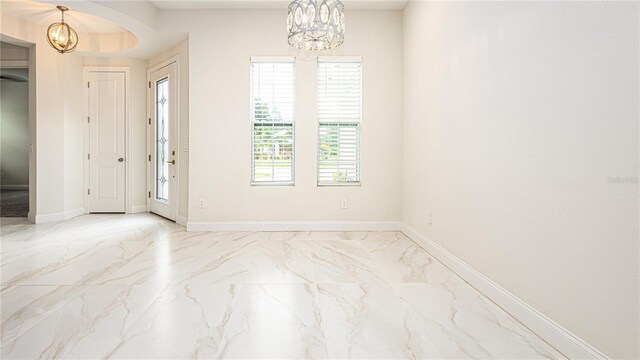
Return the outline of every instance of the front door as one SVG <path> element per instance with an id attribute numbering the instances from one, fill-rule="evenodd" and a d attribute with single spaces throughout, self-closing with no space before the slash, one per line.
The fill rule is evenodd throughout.
<path id="1" fill-rule="evenodd" d="M 178 144 L 177 139 L 176 74 L 176 64 L 172 63 L 155 71 L 150 74 L 150 124 L 151 152 L 150 160 L 151 164 L 150 203 L 150 211 L 167 218 L 175 221 L 177 205 L 177 194 L 176 179 L 178 166 L 176 153 Z"/>
<path id="2" fill-rule="evenodd" d="M 125 120 L 126 116 L 125 91 L 125 72 L 89 72 L 89 185 L 88 204 L 89 212 L 125 213 L 125 163 L 126 159 L 125 148 Z"/>

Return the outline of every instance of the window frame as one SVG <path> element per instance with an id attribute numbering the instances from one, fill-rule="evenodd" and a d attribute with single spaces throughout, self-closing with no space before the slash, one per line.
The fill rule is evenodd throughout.
<path id="1" fill-rule="evenodd" d="M 296 58 L 291 56 L 251 56 L 249 63 L 249 88 L 250 94 L 249 103 L 250 141 L 251 145 L 250 158 L 250 186 L 260 187 L 264 186 L 268 187 L 279 186 L 295 186 L 296 160 L 296 69 Z M 291 123 L 292 141 L 291 170 L 291 181 L 255 181 L 255 143 L 254 130 L 256 122 L 254 120 L 254 108 L 253 67 L 253 63 L 291 63 L 293 67 L 292 74 L 293 75 L 292 82 L 292 119 Z M 278 124 L 273 121 L 268 124 Z M 283 122 L 279 124 L 290 124 L 287 122 Z"/>
<path id="2" fill-rule="evenodd" d="M 362 170 L 362 119 L 364 118 L 363 91 L 364 66 L 362 57 L 358 56 L 318 56 L 316 62 L 316 142 L 316 187 L 357 187 L 362 186 L 363 171 Z M 335 121 L 331 122 L 326 121 L 322 122 L 319 115 L 320 107 L 320 93 L 318 90 L 318 77 L 320 73 L 320 63 L 360 63 L 360 117 L 358 122 L 347 122 L 341 123 L 351 125 L 356 124 L 358 131 L 358 147 L 357 151 L 358 157 L 358 171 L 359 177 L 358 181 L 346 181 L 320 182 L 320 130 L 323 124 L 329 123 L 336 124 L 338 128 L 341 124 Z"/>

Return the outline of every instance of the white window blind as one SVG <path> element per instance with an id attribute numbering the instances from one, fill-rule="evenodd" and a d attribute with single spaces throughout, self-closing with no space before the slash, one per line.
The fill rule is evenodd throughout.
<path id="1" fill-rule="evenodd" d="M 280 61 L 267 60 L 263 61 L 252 58 L 251 65 L 251 110 L 252 132 L 252 184 L 294 184 L 294 85 L 295 79 L 294 60 Z"/>
<path id="2" fill-rule="evenodd" d="M 361 176 L 360 163 L 360 128 L 362 111 L 361 107 L 362 101 L 362 65 L 360 61 L 323 60 L 319 58 L 318 63 L 318 176 L 318 185 L 359 185 Z"/>

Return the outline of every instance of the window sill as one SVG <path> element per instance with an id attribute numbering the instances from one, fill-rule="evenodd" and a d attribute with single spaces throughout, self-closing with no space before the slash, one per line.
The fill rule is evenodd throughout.
<path id="1" fill-rule="evenodd" d="M 250 186 L 255 187 L 275 187 L 282 186 L 291 187 L 295 186 L 295 182 L 251 182 Z"/>
<path id="2" fill-rule="evenodd" d="M 350 186 L 357 187 L 361 186 L 361 182 L 345 182 L 341 183 L 317 183 L 317 187 L 341 187 Z"/>

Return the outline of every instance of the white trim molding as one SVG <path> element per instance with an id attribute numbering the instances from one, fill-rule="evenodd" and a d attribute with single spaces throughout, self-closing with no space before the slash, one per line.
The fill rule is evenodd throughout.
<path id="1" fill-rule="evenodd" d="M 362 62 L 363 60 L 362 56 L 318 56 L 317 58 L 317 62 L 353 62 L 357 63 L 358 62 Z"/>
<path id="2" fill-rule="evenodd" d="M 124 73 L 125 77 L 125 152 L 124 156 L 125 162 L 125 212 L 132 209 L 131 202 L 133 165 L 132 156 L 132 137 L 131 108 L 131 68 L 128 66 L 83 66 L 83 85 L 89 82 L 91 72 L 117 73 Z M 88 86 L 83 86 L 83 100 L 84 104 L 83 117 L 83 163 L 84 167 L 83 172 L 83 187 L 83 202 L 86 213 L 89 213 L 89 197 L 87 191 L 90 187 L 90 161 L 86 156 L 90 151 L 89 143 L 90 139 L 89 126 L 88 119 L 90 115 L 89 109 L 90 93 Z"/>
<path id="3" fill-rule="evenodd" d="M 265 63 L 284 63 L 295 62 L 296 58 L 293 56 L 251 56 L 250 58 L 250 62 Z"/>
<path id="4" fill-rule="evenodd" d="M 201 222 L 187 221 L 187 231 L 396 231 L 400 230 L 401 223 L 396 221 L 370 221 L 361 222 L 347 221 L 325 222 Z"/>
<path id="5" fill-rule="evenodd" d="M 188 223 L 188 218 L 184 216 L 180 215 L 177 215 L 176 218 L 176 224 L 186 227 Z"/>
<path id="6" fill-rule="evenodd" d="M 29 60 L 0 60 L 0 67 L 5 68 L 29 68 Z"/>
<path id="7" fill-rule="evenodd" d="M 570 359 L 609 359 L 608 357 L 580 338 L 552 320 L 488 278 L 427 237 L 402 222 L 399 230 L 407 236 L 484 295 L 494 302 L 504 310 L 519 321 L 544 340 Z"/>
<path id="8" fill-rule="evenodd" d="M 142 213 L 147 212 L 147 205 L 134 205 L 130 207 L 129 212 L 131 214 Z"/>
<path id="9" fill-rule="evenodd" d="M 1 184 L 0 189 L 5 190 L 27 190 L 29 189 L 29 185 L 28 184 L 26 185 L 2 185 Z"/>
<path id="10" fill-rule="evenodd" d="M 59 221 L 68 220 L 72 218 L 76 217 L 85 213 L 84 206 L 79 208 L 73 209 L 68 211 L 55 213 L 45 214 L 36 214 L 34 221 L 37 224 Z"/>
<path id="11" fill-rule="evenodd" d="M 146 127 L 147 151 L 149 157 L 155 149 L 155 142 L 153 139 L 154 134 L 152 132 L 151 121 L 154 116 L 152 102 L 151 78 L 153 73 L 165 67 L 174 65 L 175 75 L 175 98 L 174 103 L 176 107 L 175 114 L 175 133 L 174 137 L 178 140 L 178 145 L 175 149 L 175 165 L 173 182 L 175 189 L 175 202 L 172 216 L 178 224 L 180 204 L 184 199 L 180 200 L 180 175 L 183 157 L 181 154 L 182 145 L 180 132 L 181 124 L 181 105 L 180 81 L 182 74 L 180 74 L 180 54 L 171 56 L 148 69 L 147 70 L 147 81 L 148 85 L 146 91 L 146 113 L 149 120 Z M 154 187 L 153 166 L 150 161 L 146 161 L 147 181 L 147 190 L 148 194 L 146 202 L 148 210 L 151 211 L 151 192 Z M 185 223 L 180 225 L 186 226 L 186 218 Z"/>

